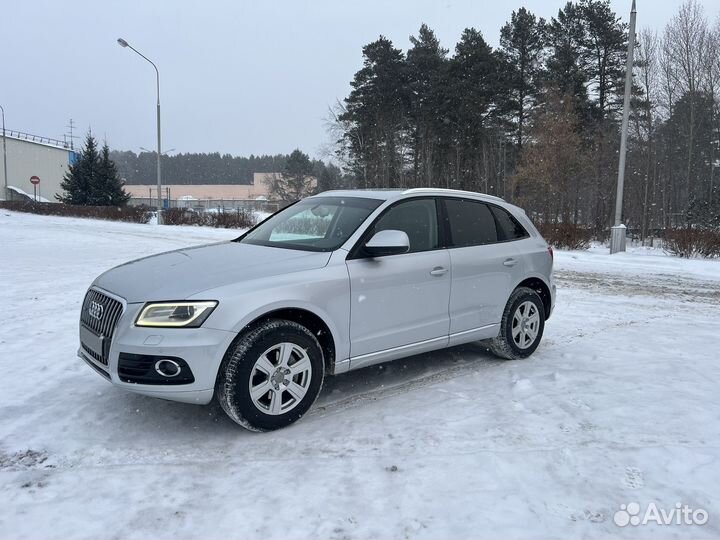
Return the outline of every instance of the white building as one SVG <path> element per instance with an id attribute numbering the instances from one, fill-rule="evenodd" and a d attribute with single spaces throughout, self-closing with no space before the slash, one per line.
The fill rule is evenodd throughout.
<path id="1" fill-rule="evenodd" d="M 61 141 L 8 130 L 5 139 L 7 158 L 7 176 L 8 194 L 4 193 L 5 178 L 3 177 L 2 158 L 2 146 L 0 148 L 0 196 L 11 200 L 33 197 L 34 187 L 30 180 L 32 176 L 40 177 L 40 182 L 37 186 L 39 201 L 57 202 L 56 195 L 62 192 L 60 185 L 69 165 L 78 157 L 77 153 L 70 149 L 70 144 Z M 0 131 L 0 143 L 3 135 Z"/>

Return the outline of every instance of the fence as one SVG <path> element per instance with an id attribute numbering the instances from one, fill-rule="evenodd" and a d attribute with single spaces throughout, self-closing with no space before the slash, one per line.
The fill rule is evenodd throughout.
<path id="1" fill-rule="evenodd" d="M 164 199 L 164 208 L 184 208 L 202 211 L 237 210 L 249 210 L 273 213 L 277 211 L 282 205 L 278 202 L 259 199 L 168 199 Z M 148 197 L 134 197 L 130 199 L 129 204 L 135 206 L 147 206 L 155 208 L 157 205 L 157 199 Z"/>
<path id="2" fill-rule="evenodd" d="M 73 150 L 73 144 L 66 140 L 61 141 L 61 140 L 51 138 L 13 130 L 6 129 L 4 134 L 8 137 L 57 147 L 69 150 Z"/>

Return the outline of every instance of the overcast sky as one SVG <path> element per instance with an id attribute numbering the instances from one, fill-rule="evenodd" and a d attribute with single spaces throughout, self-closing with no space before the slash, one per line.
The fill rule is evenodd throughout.
<path id="1" fill-rule="evenodd" d="M 46 1 L 4 0 L 0 15 L 3 21 L 0 36 L 0 104 L 5 107 L 7 128 L 61 139 L 71 117 L 82 135 L 89 127 L 115 149 L 155 148 L 155 76 L 151 66 L 131 51 L 118 46 L 115 38 L 122 37 L 158 64 L 160 70 L 164 149 L 174 148 L 178 152 L 218 152 L 237 155 L 286 153 L 298 147 L 316 157 L 327 140 L 324 124 L 328 105 L 347 95 L 351 78 L 361 65 L 361 47 L 383 34 L 404 50 L 409 46 L 408 38 L 424 22 L 434 29 L 444 46 L 452 50 L 464 27 L 478 27 L 493 46 L 497 45 L 500 29 L 513 10 L 523 6 L 545 19 L 555 15 L 566 0 L 424 0 L 300 1 L 296 0 L 234 1 Z M 663 28 L 677 10 L 681 0 L 638 0 L 638 27 Z M 700 0 L 713 23 L 720 12 L 719 0 Z M 613 8 L 627 21 L 631 0 L 612 0 Z"/>

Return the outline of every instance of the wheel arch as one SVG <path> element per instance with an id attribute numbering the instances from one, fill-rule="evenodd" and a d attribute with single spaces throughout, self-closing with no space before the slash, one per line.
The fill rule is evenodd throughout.
<path id="1" fill-rule="evenodd" d="M 543 303 L 545 320 L 549 320 L 552 309 L 552 298 L 549 286 L 542 278 L 536 276 L 532 276 L 526 278 L 518 284 L 515 288 L 526 287 L 531 289 L 538 293 Z"/>
<path id="2" fill-rule="evenodd" d="M 249 322 L 240 328 L 237 335 L 228 348 L 228 352 L 232 350 L 236 343 L 248 330 L 261 323 L 269 319 L 280 319 L 292 321 L 302 325 L 312 332 L 318 341 L 322 349 L 325 367 L 325 372 L 331 374 L 334 372 L 335 360 L 337 354 L 336 339 L 330 327 L 324 319 L 311 310 L 304 307 L 277 307 L 257 315 Z"/>

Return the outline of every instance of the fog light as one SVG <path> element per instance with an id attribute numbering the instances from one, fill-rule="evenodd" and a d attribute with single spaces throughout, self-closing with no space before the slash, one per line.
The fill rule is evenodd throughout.
<path id="1" fill-rule="evenodd" d="M 170 378 L 175 377 L 180 374 L 181 368 L 179 364 L 173 360 L 169 359 L 163 359 L 156 362 L 155 367 L 156 372 L 162 376 Z"/>

